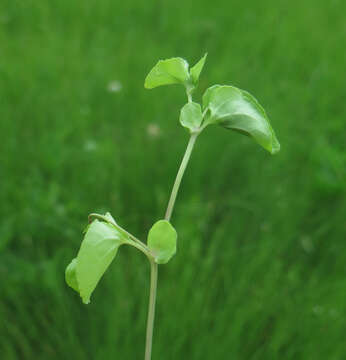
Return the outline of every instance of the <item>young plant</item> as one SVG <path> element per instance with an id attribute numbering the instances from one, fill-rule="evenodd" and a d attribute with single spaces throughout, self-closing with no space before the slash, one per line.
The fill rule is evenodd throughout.
<path id="1" fill-rule="evenodd" d="M 89 215 L 89 224 L 85 231 L 84 238 L 76 258 L 67 266 L 65 274 L 67 284 L 79 293 L 84 303 L 88 305 L 92 293 L 103 275 L 115 257 L 120 245 L 129 245 L 137 249 L 147 256 L 151 269 L 149 305 L 147 321 L 145 352 L 145 360 L 151 360 L 151 355 L 155 308 L 159 264 L 166 264 L 176 252 L 177 233 L 170 221 L 181 181 L 191 155 L 196 139 L 205 128 L 212 125 L 217 125 L 240 133 L 248 136 L 272 154 L 279 152 L 280 146 L 264 110 L 254 97 L 245 91 L 229 85 L 213 85 L 205 91 L 201 105 L 192 100 L 192 95 L 198 84 L 200 74 L 203 68 L 207 54 L 190 69 L 188 64 L 183 58 L 173 58 L 159 61 L 146 77 L 144 87 L 150 89 L 163 85 L 178 84 L 185 86 L 188 101 L 182 108 L 180 112 L 180 124 L 190 132 L 190 138 L 173 186 L 164 219 L 155 222 L 149 231 L 146 244 L 118 225 L 109 212 L 104 215 L 94 213 Z"/>

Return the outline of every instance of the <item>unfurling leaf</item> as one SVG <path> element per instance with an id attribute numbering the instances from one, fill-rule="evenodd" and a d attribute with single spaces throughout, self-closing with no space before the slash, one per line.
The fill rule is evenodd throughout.
<path id="1" fill-rule="evenodd" d="M 198 131 L 202 122 L 203 118 L 201 107 L 198 103 L 190 102 L 189 102 L 181 109 L 180 118 L 180 123 L 185 127 L 189 129 L 191 133 Z"/>
<path id="2" fill-rule="evenodd" d="M 148 246 L 154 255 L 155 262 L 159 264 L 163 264 L 167 263 L 176 252 L 177 233 L 173 227 L 168 221 L 164 220 L 159 220 L 153 225 L 148 234 Z"/>
<path id="3" fill-rule="evenodd" d="M 206 60 L 207 54 L 207 53 L 191 68 L 190 73 L 190 74 L 194 83 L 196 84 L 198 82 L 200 74 L 204 66 Z"/>
<path id="4" fill-rule="evenodd" d="M 150 89 L 160 86 L 164 85 L 177 84 L 181 84 L 185 85 L 189 78 L 190 77 L 188 69 L 189 66 L 185 59 L 179 58 L 170 58 L 172 59 L 160 60 L 158 62 L 149 73 L 146 78 L 144 83 L 145 88 Z"/>
<path id="5" fill-rule="evenodd" d="M 131 242 L 126 235 L 119 232 L 115 227 L 108 223 L 94 220 L 89 226 L 86 232 L 76 259 L 73 259 L 66 269 L 66 280 L 67 284 L 79 293 L 84 303 L 87 304 L 90 302 L 90 297 L 96 286 L 103 275 L 114 258 L 120 245 Z"/>
<path id="6" fill-rule="evenodd" d="M 218 124 L 226 128 L 240 132 L 251 137 L 264 148 L 273 154 L 280 150 L 280 145 L 271 126 L 268 118 L 264 110 L 254 97 L 247 92 L 232 86 L 227 86 L 215 85 L 207 89 L 203 97 L 203 106 L 204 110 L 208 109 L 205 124 Z"/>

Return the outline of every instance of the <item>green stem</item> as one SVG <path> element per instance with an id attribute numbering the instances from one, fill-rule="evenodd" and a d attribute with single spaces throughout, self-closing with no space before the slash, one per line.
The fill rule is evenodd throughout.
<path id="1" fill-rule="evenodd" d="M 134 242 L 139 245 L 139 247 L 135 246 L 136 247 L 145 253 L 147 256 L 150 255 L 150 252 L 146 245 L 138 239 L 133 235 L 128 232 L 117 224 L 115 222 L 111 221 L 104 216 L 96 213 L 90 213 L 88 219 L 89 217 L 89 223 L 91 223 L 93 217 L 94 218 L 109 223 L 114 226 L 117 230 L 128 236 Z"/>
<path id="2" fill-rule="evenodd" d="M 183 158 L 174 183 L 169 201 L 166 212 L 165 217 L 166 221 L 170 221 L 170 220 L 176 199 L 181 182 L 183 176 L 191 155 L 194 145 L 198 135 L 198 133 L 193 133 L 190 138 Z"/>
<path id="3" fill-rule="evenodd" d="M 157 288 L 158 270 L 158 266 L 153 259 L 150 261 L 151 267 L 150 293 L 147 324 L 146 341 L 145 356 L 145 360 L 151 360 L 152 345 L 153 333 L 154 324 L 155 310 L 156 298 Z"/>
<path id="4" fill-rule="evenodd" d="M 155 311 L 156 298 L 157 288 L 158 270 L 158 266 L 155 262 L 153 258 L 149 258 L 151 266 L 150 294 L 149 301 L 149 305 L 147 323 L 146 343 L 145 354 L 145 360 L 151 360 L 152 344 L 154 323 Z M 167 208 L 165 218 L 168 222 L 170 220 L 175 203 L 178 192 L 181 182 L 183 176 L 188 163 L 196 140 L 199 133 L 193 133 L 190 138 L 183 158 L 176 177 L 175 182 L 173 186 L 170 198 Z"/>
<path id="5" fill-rule="evenodd" d="M 136 248 L 146 255 L 150 261 L 153 257 L 152 253 L 146 248 L 145 248 L 137 243 L 133 241 L 131 242 L 127 241 L 129 242 L 125 243 Z"/>

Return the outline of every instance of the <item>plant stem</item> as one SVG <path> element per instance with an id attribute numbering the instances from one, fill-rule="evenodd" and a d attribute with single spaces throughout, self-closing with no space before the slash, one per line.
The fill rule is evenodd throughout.
<path id="1" fill-rule="evenodd" d="M 183 176 L 191 155 L 194 145 L 198 135 L 198 133 L 193 133 L 190 138 L 183 158 L 174 183 L 169 201 L 166 212 L 165 217 L 166 220 L 169 221 L 171 217 L 174 206 L 178 192 L 181 182 Z"/>
<path id="2" fill-rule="evenodd" d="M 88 219 L 89 217 L 89 223 L 91 223 L 93 217 L 94 218 L 112 224 L 117 230 L 125 234 L 137 244 L 140 246 L 136 246 L 136 247 L 143 252 L 148 256 L 150 255 L 150 252 L 146 245 L 138 239 L 133 235 L 128 232 L 114 222 L 106 218 L 106 216 L 95 213 L 90 213 Z"/>
<path id="3" fill-rule="evenodd" d="M 149 303 L 147 323 L 146 343 L 145 352 L 145 360 L 151 360 L 152 344 L 154 323 L 155 311 L 156 298 L 157 288 L 158 270 L 158 266 L 155 262 L 153 258 L 150 258 L 151 270 L 150 290 Z M 173 186 L 170 198 L 167 208 L 165 218 L 168 222 L 170 220 L 181 181 L 188 163 L 196 140 L 199 133 L 193 133 L 190 138 L 183 158 L 176 177 L 175 182 Z"/>
<path id="4" fill-rule="evenodd" d="M 154 324 L 155 310 L 156 298 L 157 288 L 158 270 L 158 266 L 153 259 L 150 261 L 151 267 L 150 292 L 150 293 L 147 324 L 146 341 L 145 356 L 145 360 L 151 360 L 152 344 L 153 332 Z"/>

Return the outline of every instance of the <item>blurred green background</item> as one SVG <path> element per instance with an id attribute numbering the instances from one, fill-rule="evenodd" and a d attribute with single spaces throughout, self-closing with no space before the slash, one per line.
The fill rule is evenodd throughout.
<path id="1" fill-rule="evenodd" d="M 149 268 L 144 257 L 132 249 L 123 248 L 95 292 L 90 305 L 83 305 L 77 294 L 64 284 L 64 269 L 77 252 L 89 213 L 110 211 L 119 224 L 143 239 L 153 222 L 163 217 L 169 193 L 189 136 L 176 119 L 186 100 L 183 88 L 174 86 L 147 91 L 143 86 L 145 76 L 158 59 L 181 55 L 193 64 L 208 50 L 209 54 L 196 97 L 200 98 L 206 88 L 216 83 L 236 85 L 254 94 L 267 111 L 283 148 L 278 155 L 272 157 L 248 138 L 216 127 L 207 129 L 199 138 L 183 183 L 172 220 L 179 233 L 178 255 L 160 273 L 153 359 L 322 360 L 346 360 L 346 154 L 345 127 L 346 4 L 342 0 L 242 1 L 135 1 L 97 0 L 83 1 L 1 0 L 0 7 L 0 352 L 2 360 L 50 359 L 101 360 L 142 358 L 148 295 Z"/>

